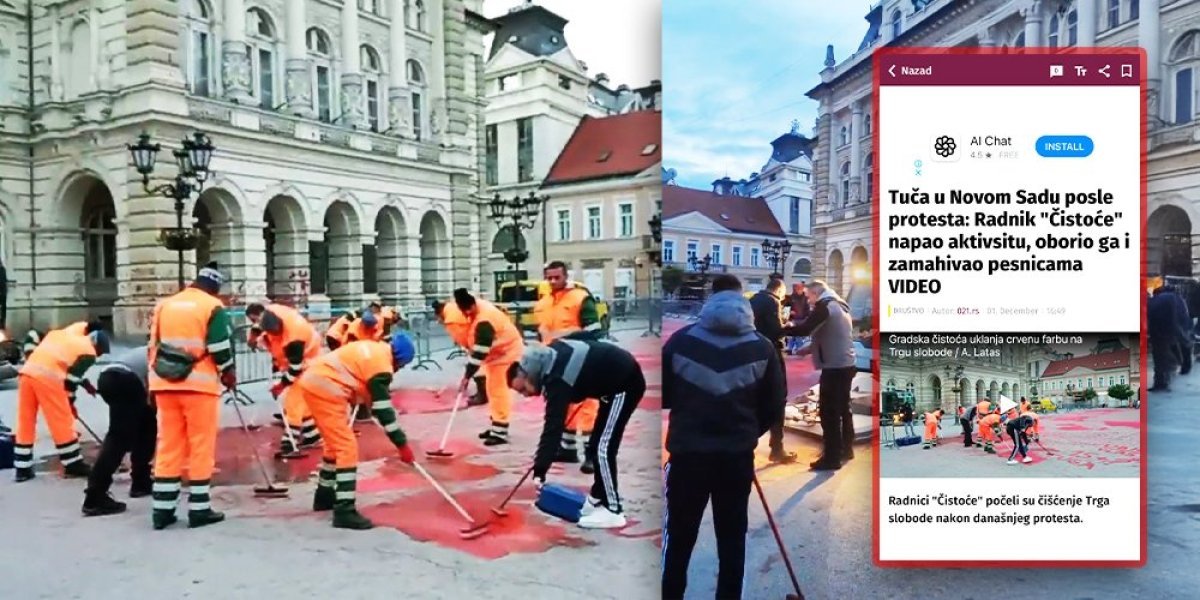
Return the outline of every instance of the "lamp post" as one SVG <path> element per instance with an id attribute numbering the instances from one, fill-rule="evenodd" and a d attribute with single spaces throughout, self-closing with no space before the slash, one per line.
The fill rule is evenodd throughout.
<path id="1" fill-rule="evenodd" d="M 780 266 L 786 263 L 791 251 L 792 247 L 791 243 L 786 240 L 777 240 L 765 239 L 762 243 L 762 251 L 765 258 L 772 265 L 772 275 L 781 275 Z"/>
<path id="2" fill-rule="evenodd" d="M 648 253 L 653 265 L 649 267 L 649 296 L 647 304 L 648 310 L 648 329 L 640 337 L 661 337 L 661 295 L 657 289 L 655 283 L 658 271 L 662 266 L 661 244 L 662 240 L 662 225 L 661 212 L 654 215 L 648 222 L 653 242 L 652 248 Z"/>
<path id="3" fill-rule="evenodd" d="M 960 383 L 964 373 L 964 368 L 960 365 L 956 365 L 952 371 L 950 365 L 945 365 L 943 369 L 946 379 L 950 380 L 954 383 L 950 390 L 954 393 L 959 394 L 958 404 L 961 405 L 962 395 L 964 391 Z"/>
<path id="4" fill-rule="evenodd" d="M 512 238 L 512 246 L 503 253 L 505 260 L 510 263 L 515 274 L 521 264 L 529 258 L 529 253 L 522 243 L 521 229 L 532 229 L 536 224 L 541 208 L 548 200 L 548 196 L 537 196 L 535 192 L 531 191 L 526 197 L 516 196 L 509 200 L 503 200 L 498 192 L 488 204 L 492 220 L 500 227 L 504 227 L 507 221 Z"/>
<path id="5" fill-rule="evenodd" d="M 178 168 L 174 182 L 151 187 L 150 176 L 154 170 L 160 145 L 151 143 L 149 134 L 141 133 L 136 144 L 127 145 L 137 171 L 143 177 L 143 189 L 150 194 L 173 199 L 176 216 L 176 227 L 161 229 L 159 240 L 166 248 L 177 252 L 177 273 L 179 288 L 184 288 L 184 251 L 197 248 L 199 236 L 195 229 L 183 227 L 184 202 L 194 192 L 198 194 L 206 181 L 212 174 L 209 168 L 214 148 L 208 136 L 201 132 L 194 132 L 190 138 L 184 138 L 179 149 L 171 151 Z"/>

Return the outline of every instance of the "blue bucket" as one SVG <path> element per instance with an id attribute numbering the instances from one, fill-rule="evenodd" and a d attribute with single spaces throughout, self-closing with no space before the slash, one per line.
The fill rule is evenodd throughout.
<path id="1" fill-rule="evenodd" d="M 582 508 L 586 499 L 586 495 L 567 487 L 555 484 L 545 484 L 541 490 L 535 505 L 541 511 L 569 522 L 575 523 L 579 521 Z"/>

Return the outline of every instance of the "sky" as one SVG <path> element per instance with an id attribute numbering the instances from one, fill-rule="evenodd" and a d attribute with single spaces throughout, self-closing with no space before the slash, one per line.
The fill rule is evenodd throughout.
<path id="1" fill-rule="evenodd" d="M 566 19 L 565 38 L 573 54 L 588 65 L 590 75 L 607 74 L 613 87 L 623 83 L 635 88 L 647 85 L 652 80 L 661 79 L 660 43 L 661 37 L 661 0 L 539 0 L 535 3 Z M 483 11 L 486 17 L 497 17 L 507 13 L 507 9 L 524 4 L 524 0 L 484 0 Z M 682 0 L 668 0 L 677 4 Z"/>
<path id="2" fill-rule="evenodd" d="M 863 0 L 666 0 L 662 17 L 664 102 L 663 146 L 665 167 L 676 169 L 678 185 L 710 190 L 712 181 L 727 175 L 737 180 L 761 170 L 771 153 L 770 141 L 790 130 L 792 120 L 799 120 L 799 133 L 810 136 L 817 114 L 817 103 L 803 94 L 819 83 L 827 44 L 834 44 L 835 58 L 839 63 L 857 49 L 868 29 L 865 17 L 871 2 Z"/>

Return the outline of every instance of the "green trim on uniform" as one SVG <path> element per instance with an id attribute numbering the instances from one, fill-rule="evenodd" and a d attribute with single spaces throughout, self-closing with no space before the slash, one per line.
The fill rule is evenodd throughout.
<path id="1" fill-rule="evenodd" d="M 369 379 L 368 386 L 372 394 L 371 412 L 374 418 L 382 427 L 392 443 L 398 448 L 405 445 L 407 441 L 406 434 L 400 426 L 396 412 L 390 401 L 390 394 L 387 388 L 390 384 L 392 378 L 390 374 L 381 374 Z"/>
<path id="2" fill-rule="evenodd" d="M 232 333 L 232 323 L 227 310 L 223 306 L 215 308 L 209 320 L 206 341 L 206 346 L 210 347 L 223 345 L 223 349 L 210 353 L 217 366 L 219 371 L 223 373 L 234 368 L 234 357 L 231 343 Z"/>
<path id="3" fill-rule="evenodd" d="M 96 363 L 97 357 L 94 355 L 81 355 L 68 369 L 67 376 L 65 380 L 65 386 L 67 391 L 73 394 L 84 378 L 87 371 Z"/>
<path id="4" fill-rule="evenodd" d="M 475 326 L 475 333 L 474 346 L 470 349 L 471 353 L 468 358 L 465 376 L 468 379 L 472 378 L 478 370 L 483 362 L 491 351 L 491 347 L 494 342 L 496 333 L 494 328 L 489 322 L 481 321 Z"/>

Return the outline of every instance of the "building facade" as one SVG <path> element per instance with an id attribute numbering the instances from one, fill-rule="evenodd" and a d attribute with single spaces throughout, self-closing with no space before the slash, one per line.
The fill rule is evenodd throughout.
<path id="1" fill-rule="evenodd" d="M 172 200 L 146 191 L 125 147 L 144 131 L 164 146 L 150 185 L 168 183 L 176 174 L 168 153 L 195 129 L 208 133 L 216 149 L 203 191 L 184 202 L 184 223 L 202 233 L 200 248 L 185 256 L 184 277 L 190 280 L 196 263 L 216 259 L 230 281 L 225 291 L 233 303 L 269 296 L 320 312 L 377 299 L 417 307 L 480 274 L 478 192 L 482 125 L 483 38 L 493 25 L 479 14 L 481 0 L 60 0 L 52 2 L 0 2 L 0 244 L 10 277 L 9 311 L 13 328 L 48 326 L 86 317 L 110 320 L 117 336 L 143 335 L 153 302 L 176 289 L 176 256 L 157 241 L 162 228 L 176 225 Z"/>
<path id="2" fill-rule="evenodd" d="M 663 185 L 662 190 L 663 206 L 662 260 L 664 267 L 692 273 L 697 269 L 696 261 L 709 260 L 708 274 L 728 273 L 738 276 L 746 290 L 760 290 L 767 282 L 771 274 L 782 269 L 786 263 L 771 263 L 763 252 L 763 241 L 768 240 L 777 243 L 788 239 L 764 198 L 732 193 L 727 180 L 716 180 L 713 191 L 692 189 L 676 185 Z"/>
<path id="3" fill-rule="evenodd" d="M 868 29 L 859 47 L 848 57 L 838 63 L 831 45 L 827 50 L 820 83 L 806 94 L 819 103 L 814 173 L 816 203 L 814 272 L 848 292 L 852 282 L 865 289 L 864 299 L 869 299 L 872 240 L 871 204 L 876 195 L 872 187 L 871 52 L 879 46 L 971 46 L 996 47 L 1143 46 L 1148 56 L 1150 135 L 1149 166 L 1149 269 L 1152 274 L 1174 264 L 1175 274 L 1192 274 L 1196 269 L 1191 236 L 1200 235 L 1200 79 L 1200 3 L 1189 0 L 937 0 L 924 1 L 886 0 L 874 3 L 867 15 Z"/>
<path id="4" fill-rule="evenodd" d="M 1026 372 L 1027 364 L 1026 348 L 1021 347 L 1008 347 L 997 357 L 979 357 L 935 360 L 931 359 L 895 358 L 888 352 L 881 352 L 880 364 L 888 372 L 888 379 L 883 382 L 883 389 L 889 391 L 908 391 L 916 400 L 915 411 L 919 413 L 942 408 L 948 414 L 954 414 L 957 406 L 969 407 L 984 399 L 996 402 L 1001 395 L 1014 399 L 1028 395 L 1031 379 Z"/>
<path id="5" fill-rule="evenodd" d="M 1049 363 L 1039 377 L 1037 387 L 1042 397 L 1049 397 L 1059 403 L 1064 401 L 1068 392 L 1092 389 L 1100 396 L 1106 396 L 1109 388 L 1115 385 L 1127 385 L 1136 390 L 1140 387 L 1138 380 L 1134 378 L 1130 359 L 1131 355 L 1128 347 L 1104 352 L 1075 357 L 1066 357 Z"/>
<path id="6" fill-rule="evenodd" d="M 542 185 L 541 191 L 549 198 L 546 207 L 549 231 L 546 255 L 548 260 L 561 260 L 569 265 L 572 278 L 582 282 L 594 295 L 611 300 L 648 299 L 654 289 L 656 267 L 649 254 L 656 249 L 648 221 L 661 210 L 662 199 L 661 172 L 661 111 L 643 110 L 599 118 L 584 117 L 566 144 Z"/>
<path id="7" fill-rule="evenodd" d="M 624 84 L 613 89 L 606 74 L 589 75 L 587 64 L 572 53 L 565 35 L 567 20 L 541 6 L 527 2 L 492 20 L 496 26 L 484 73 L 486 101 L 484 151 L 484 202 L 498 195 L 503 199 L 551 193 L 541 187 L 585 116 L 593 118 L 657 109 L 661 98 L 661 84 L 656 81 L 649 86 L 635 90 Z M 553 207 L 564 202 L 552 197 L 544 206 L 532 228 L 513 232 L 511 221 L 493 222 L 483 204 L 481 216 L 489 224 L 484 234 L 486 262 L 482 289 L 494 291 L 495 282 L 511 278 L 514 265 L 507 263 L 502 253 L 515 245 L 526 248 L 530 258 L 520 267 L 531 277 L 540 277 L 541 267 L 546 261 L 565 258 L 548 252 L 551 245 L 560 252 Z M 590 250 L 568 253 L 582 259 Z M 612 291 L 611 281 L 604 289 Z"/>

